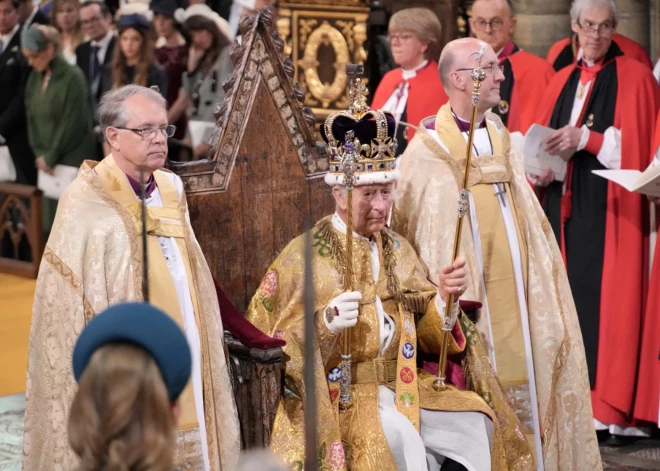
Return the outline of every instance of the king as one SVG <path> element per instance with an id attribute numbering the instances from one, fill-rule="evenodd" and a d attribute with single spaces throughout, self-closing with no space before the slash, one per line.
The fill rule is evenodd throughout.
<path id="1" fill-rule="evenodd" d="M 360 77 L 351 77 L 350 111 L 330 115 L 321 130 L 330 154 L 330 170 L 325 178 L 336 202 L 336 212 L 320 220 L 310 231 L 289 243 L 269 269 L 248 308 L 247 318 L 264 332 L 287 341 L 284 393 L 277 412 L 271 438 L 271 450 L 295 469 L 302 469 L 304 458 L 303 412 L 306 394 L 317 395 L 318 469 L 345 470 L 448 470 L 533 469 L 532 454 L 513 410 L 508 406 L 473 325 L 456 301 L 446 318 L 444 300 L 451 295 L 456 299 L 467 289 L 465 259 L 459 258 L 442 268 L 437 287 L 428 281 L 426 270 L 407 241 L 385 227 L 393 201 L 393 186 L 400 173 L 395 169 L 396 122 L 391 114 L 367 109 Z M 432 386 L 436 371 L 424 359 L 436 360 L 443 329 L 450 330 L 447 386 L 437 392 Z M 313 319 L 305 319 L 303 266 L 307 240 L 312 241 L 312 278 L 315 302 Z M 303 324 L 310 320 L 315 323 L 315 357 L 304 359 Z M 314 361 L 317 379 L 315 391 L 306 391 L 303 383 L 303 362 Z"/>

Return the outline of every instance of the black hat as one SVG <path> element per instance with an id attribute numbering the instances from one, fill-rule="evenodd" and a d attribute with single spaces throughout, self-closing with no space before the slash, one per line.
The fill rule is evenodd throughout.
<path id="1" fill-rule="evenodd" d="M 125 303 L 112 306 L 94 317 L 83 330 L 76 342 L 73 353 L 73 371 L 75 379 L 79 381 L 93 354 L 100 348 L 108 344 L 125 343 L 132 344 L 143 349 L 153 357 L 159 369 L 166 386 L 170 400 L 174 401 L 178 398 L 188 382 L 191 372 L 192 361 L 190 349 L 184 333 L 170 317 L 160 310 L 146 303 Z"/>
<path id="2" fill-rule="evenodd" d="M 179 23 L 183 23 L 183 14 L 188 5 L 188 0 L 151 0 L 149 7 L 154 14 L 161 14 L 173 18 Z M 180 9 L 180 13 L 176 11 Z"/>
<path id="3" fill-rule="evenodd" d="M 130 14 L 122 14 L 118 19 L 116 24 L 119 30 L 123 30 L 128 28 L 132 28 L 143 31 L 149 31 L 151 27 L 151 23 L 144 15 L 137 13 Z"/>

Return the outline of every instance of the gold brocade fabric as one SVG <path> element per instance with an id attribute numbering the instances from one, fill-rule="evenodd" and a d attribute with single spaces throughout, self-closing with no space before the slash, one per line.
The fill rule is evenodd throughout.
<path id="1" fill-rule="evenodd" d="M 489 317 L 493 337 L 495 361 L 498 378 L 512 401 L 512 405 L 522 424 L 529 441 L 533 444 L 533 419 L 529 389 L 529 381 L 521 316 L 517 293 L 514 269 L 504 222 L 498 199 L 492 184 L 475 184 L 470 188 L 476 208 L 484 272 L 484 281 L 486 289 L 489 313 L 495 313 Z M 521 255 L 523 268 L 527 266 L 523 251 Z M 496 131 L 491 141 L 501 140 Z M 506 189 L 510 194 L 510 184 L 506 183 Z"/>
<path id="2" fill-rule="evenodd" d="M 419 348 L 430 353 L 437 353 L 442 318 L 435 308 L 435 288 L 427 279 L 425 270 L 409 244 L 395 233 L 387 230 L 374 236 L 380 248 L 381 268 L 378 282 L 374 284 L 368 242 L 353 238 L 353 267 L 356 289 L 363 293 L 357 325 L 350 330 L 353 362 L 359 364 L 371 362 L 378 357 L 380 348 L 379 322 L 375 306 L 376 294 L 380 297 L 384 310 L 396 323 L 395 337 L 381 358 L 387 361 L 397 361 L 396 374 L 398 380 L 410 385 L 417 378 L 417 387 L 413 390 L 397 391 L 397 408 L 404 413 L 407 406 L 416 404 L 421 408 L 450 411 L 472 411 L 484 413 L 493 419 L 494 426 L 492 456 L 493 469 L 533 469 L 533 459 L 516 417 L 508 405 L 484 354 L 479 356 L 480 341 L 466 317 L 461 323 L 465 343 L 460 348 L 454 339 L 449 346 L 450 354 L 462 356 L 470 382 L 478 393 L 449 388 L 439 393 L 432 389 L 433 376 L 401 361 L 400 351 L 407 357 Z M 317 349 L 315 354 L 318 412 L 317 428 L 319 439 L 318 468 L 322 470 L 397 470 L 378 418 L 378 380 L 353 383 L 353 406 L 346 412 L 338 412 L 340 351 L 336 336 L 326 328 L 322 318 L 325 308 L 333 298 L 343 292 L 343 269 L 336 261 L 343 256 L 345 237 L 334 229 L 329 217 L 320 221 L 312 230 L 315 307 L 317 318 Z M 271 437 L 271 447 L 275 454 L 294 469 L 302 470 L 304 459 L 303 405 L 305 394 L 303 379 L 303 330 L 304 320 L 303 299 L 304 235 L 293 240 L 273 263 L 248 307 L 247 318 L 264 333 L 287 340 L 284 395 L 278 409 Z M 422 312 L 412 312 L 403 307 L 421 303 L 426 298 Z M 417 343 L 413 346 L 406 341 L 406 333 L 416 332 Z M 402 294 L 415 300 L 411 303 L 394 301 Z M 392 257 L 384 256 L 386 246 L 392 246 Z M 397 280 L 398 288 L 391 285 L 393 278 Z M 397 385 L 393 382 L 387 385 L 394 390 Z M 415 314 L 422 316 L 415 323 Z"/>
<path id="3" fill-rule="evenodd" d="M 71 368 L 71 354 L 77 337 L 87 321 L 110 305 L 128 301 L 140 301 L 142 296 L 142 265 L 139 212 L 135 210 L 136 196 L 111 156 L 100 162 L 84 162 L 78 176 L 62 195 L 53 227 L 40 268 L 33 310 L 29 349 L 23 470 L 70 470 L 76 467 L 77 459 L 69 447 L 66 430 L 69 407 L 76 389 Z M 207 438 L 212 470 L 233 470 L 237 467 L 240 445 L 239 424 L 224 352 L 223 331 L 213 280 L 191 227 L 185 198 L 161 170 L 154 175 L 163 199 L 164 208 L 151 208 L 148 217 L 149 282 L 154 303 L 180 323 L 181 313 L 168 272 L 156 235 L 173 234 L 183 258 L 200 335 Z M 177 466 L 182 469 L 203 470 L 202 448 L 196 414 L 188 409 L 184 412 L 178 434 L 176 458 Z M 184 392 L 183 410 L 193 397 Z"/>
<path id="4" fill-rule="evenodd" d="M 603 468 L 593 425 L 589 386 L 583 343 L 574 303 L 559 250 L 550 226 L 525 176 L 521 158 L 510 146 L 509 133 L 495 114 L 487 113 L 489 132 L 492 128 L 502 136 L 502 155 L 474 158 L 470 172 L 470 185 L 510 181 L 509 195 L 516 210 L 517 224 L 521 246 L 527 255 L 526 294 L 543 445 L 543 462 L 546 470 L 597 470 Z M 398 184 L 395 202 L 394 228 L 412 244 L 432 275 L 449 262 L 453 247 L 455 221 L 458 213 L 458 186 L 462 178 L 466 143 L 450 153 L 443 149 L 422 125 L 404 153 L 401 164 L 402 177 Z M 461 242 L 461 253 L 467 260 L 469 283 L 464 299 L 484 301 L 484 291 L 472 237 L 470 218 L 465 218 Z M 492 354 L 486 323 L 478 322 L 476 326 L 488 355 Z M 450 116 L 450 105 L 445 105 L 438 113 L 440 120 Z M 509 314 L 490 312 L 491 317 Z M 455 131 L 447 130 L 442 132 L 460 132 L 452 120 Z"/>

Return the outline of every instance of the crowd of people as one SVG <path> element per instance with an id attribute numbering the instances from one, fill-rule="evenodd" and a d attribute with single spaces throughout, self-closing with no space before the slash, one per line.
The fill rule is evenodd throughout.
<path id="1" fill-rule="evenodd" d="M 615 32 L 620 18 L 614 0 L 586 0 L 573 2 L 570 13 L 573 35 L 552 46 L 545 61 L 519 48 L 513 40 L 517 20 L 512 2 L 503 0 L 476 0 L 471 6 L 469 24 L 474 37 L 487 43 L 497 54 L 498 62 L 489 72 L 500 95 L 491 110 L 513 136 L 526 133 L 534 123 L 555 129 L 542 142 L 543 149 L 568 161 L 565 178 L 560 178 L 549 168 L 542 174 L 526 173 L 525 178 L 534 189 L 560 249 L 565 264 L 585 346 L 596 428 L 611 444 L 627 443 L 632 437 L 649 436 L 648 423 L 658 423 L 660 320 L 656 307 L 660 291 L 655 284 L 657 267 L 650 282 L 649 260 L 654 248 L 648 236 L 655 232 L 648 222 L 651 203 L 659 200 L 633 193 L 595 174 L 593 170 L 630 169 L 644 171 L 660 159 L 660 90 L 649 55 L 639 44 Z M 399 119 L 417 128 L 422 118 L 436 115 L 439 106 L 447 102 L 448 78 L 432 54 L 439 22 L 419 9 L 406 9 L 395 14 L 390 21 L 389 33 L 394 61 L 401 66 L 384 76 L 374 96 L 373 107 L 391 112 Z M 440 181 L 421 162 L 424 152 L 418 148 L 413 166 L 424 174 L 412 180 L 426 196 L 420 206 L 430 205 L 429 212 L 436 214 L 445 199 L 428 196 L 427 184 Z M 422 258 L 431 267 L 439 267 L 440 250 L 421 251 Z M 396 206 L 409 220 L 417 219 L 420 207 Z M 469 116 L 452 105 L 452 114 L 467 131 Z M 491 152 L 492 138 L 480 148 L 478 130 L 474 152 Z M 408 146 L 415 134 L 404 124 L 406 135 Z M 492 226 L 493 221 L 478 221 L 480 227 Z M 487 290 L 489 282 L 483 266 L 481 271 Z M 415 172 L 404 172 L 403 185 Z M 527 378 L 514 377 L 511 385 Z M 512 191 L 508 182 L 501 191 Z M 498 370 L 505 385 L 509 380 Z M 431 194 L 442 195 L 442 187 Z M 486 253 L 482 265 L 489 266 Z"/>
<path id="2" fill-rule="evenodd" d="M 168 101 L 171 124 L 178 126 L 171 143 L 170 159 L 195 159 L 207 156 L 209 132 L 193 143 L 188 132 L 188 122 L 214 123 L 213 111 L 224 95 L 222 84 L 233 71 L 228 49 L 235 33 L 226 20 L 204 3 L 187 4 L 173 0 L 154 0 L 150 3 L 126 3 L 113 14 L 104 0 L 56 0 L 48 4 L 49 16 L 29 1 L 3 0 L 0 7 L 0 143 L 6 146 L 5 158 L 11 159 L 13 173 L 0 176 L 0 180 L 37 186 L 39 172 L 55 176 L 57 166 L 78 168 L 85 159 L 99 160 L 109 152 L 98 123 L 98 104 L 104 93 L 128 84 L 156 87 Z M 56 199 L 45 197 L 44 202 L 44 233 L 49 232 L 57 203 Z"/>
<path id="3" fill-rule="evenodd" d="M 367 114 L 360 113 L 360 88 L 352 92 L 351 112 L 333 113 L 320 129 L 331 159 L 326 179 L 337 209 L 313 227 L 316 391 L 305 391 L 303 365 L 307 362 L 301 328 L 305 317 L 302 271 L 308 237 L 296 237 L 272 263 L 246 312 L 246 319 L 285 351 L 284 393 L 272 428 L 271 451 L 289 466 L 302 468 L 305 457 L 303 414 L 306 394 L 314 394 L 318 403 L 319 466 L 330 469 L 547 470 L 601 468 L 598 440 L 617 446 L 652 434 L 660 421 L 660 257 L 654 257 L 652 212 L 660 201 L 630 191 L 593 173 L 597 170 L 645 170 L 660 161 L 660 87 L 642 47 L 615 32 L 620 18 L 614 0 L 576 0 L 569 11 L 573 36 L 557 41 L 544 60 L 518 47 L 513 40 L 517 18 L 510 0 L 475 0 L 470 9 L 470 38 L 457 39 L 440 48 L 441 24 L 431 11 L 412 7 L 393 14 L 387 34 L 396 68 L 382 78 Z M 37 171 L 53 175 L 58 164 L 81 169 L 59 201 L 46 202 L 44 216 L 53 226 L 40 269 L 30 335 L 24 459 L 25 469 L 72 468 L 77 456 L 88 463 L 108 463 L 137 424 L 121 420 L 116 440 L 106 428 L 101 446 L 77 419 L 86 403 L 90 417 L 117 412 L 120 404 L 101 412 L 88 395 L 113 387 L 96 370 L 112 371 L 112 356 L 142 363 L 126 376 L 149 375 L 143 388 L 162 403 L 164 470 L 174 464 L 192 469 L 236 469 L 241 434 L 228 369 L 215 284 L 191 226 L 181 178 L 162 169 L 174 142 L 201 158 L 208 152 L 208 141 L 192 143 L 186 128 L 195 122 L 213 122 L 213 110 L 223 97 L 222 82 L 232 71 L 228 48 L 236 29 L 203 2 L 183 7 L 172 0 L 125 4 L 113 15 L 101 0 L 57 0 L 51 8 L 52 26 L 36 23 L 40 13 L 17 0 L 0 1 L 0 84 L 10 80 L 20 92 L 0 97 L 0 142 L 8 147 L 15 164 L 17 182 L 36 184 Z M 145 173 L 149 301 L 182 328 L 190 365 L 181 365 L 184 385 L 172 386 L 161 346 L 127 328 L 108 338 L 102 310 L 126 300 L 142 300 L 144 268 L 135 251 L 141 234 L 139 196 Z M 520 143 L 534 124 L 550 128 L 539 147 L 566 161 L 566 173 L 528 171 Z M 476 119 L 468 191 L 459 195 L 471 117 Z M 456 215 L 466 215 L 459 259 L 451 260 Z M 342 377 L 346 356 L 339 348 L 339 336 L 350 337 L 352 376 Z M 123 306 L 114 317 L 139 309 L 161 326 L 163 321 L 147 307 Z M 483 71 L 478 103 L 473 102 L 474 69 Z M 440 371 L 436 357 L 447 338 L 447 371 Z M 88 344 L 85 354 L 70 350 L 80 332 Z M 342 158 L 356 158 L 355 175 L 347 175 Z M 441 376 L 454 387 L 436 390 L 432 382 Z M 347 382 L 352 385 L 351 407 L 343 410 Z M 145 351 L 105 346 L 128 341 Z M 106 394 L 110 399 L 135 405 L 134 398 Z M 152 378 L 158 368 L 165 383 Z"/>

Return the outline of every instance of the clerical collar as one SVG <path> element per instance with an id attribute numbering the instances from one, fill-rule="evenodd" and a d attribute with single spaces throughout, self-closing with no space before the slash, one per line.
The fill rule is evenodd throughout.
<path id="1" fill-rule="evenodd" d="M 156 187 L 156 182 L 152 173 L 146 183 L 145 194 L 147 198 L 151 196 Z M 133 190 L 139 198 L 141 194 L 141 189 L 140 182 L 136 180 L 127 174 L 126 176 Z"/>
<path id="2" fill-rule="evenodd" d="M 452 110 L 452 115 L 458 127 L 461 132 L 469 132 L 470 126 L 470 122 L 459 118 Z M 486 121 L 484 117 L 480 123 L 476 124 L 475 128 L 477 129 L 486 128 Z"/>
<path id="3" fill-rule="evenodd" d="M 421 64 L 416 67 L 412 69 L 408 70 L 402 68 L 402 75 L 403 79 L 407 80 L 416 76 L 418 71 L 422 70 L 424 68 L 429 64 L 429 60 L 424 60 Z"/>

